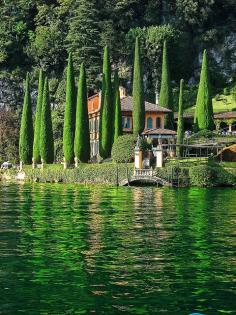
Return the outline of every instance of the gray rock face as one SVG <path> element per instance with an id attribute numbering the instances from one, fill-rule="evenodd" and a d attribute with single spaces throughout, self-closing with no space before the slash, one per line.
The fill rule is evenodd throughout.
<path id="1" fill-rule="evenodd" d="M 23 87 L 18 85 L 14 80 L 6 79 L 0 79 L 0 109 L 4 108 L 6 109 L 13 108 L 17 108 L 23 101 Z"/>
<path id="2" fill-rule="evenodd" d="M 0 110 L 3 109 L 16 109 L 22 107 L 23 103 L 24 95 L 23 82 L 19 83 L 18 80 L 6 78 L 6 79 L 1 78 L 0 81 Z M 37 91 L 33 89 L 32 88 L 31 96 L 33 108 L 35 108 L 36 104 L 37 96 Z"/>

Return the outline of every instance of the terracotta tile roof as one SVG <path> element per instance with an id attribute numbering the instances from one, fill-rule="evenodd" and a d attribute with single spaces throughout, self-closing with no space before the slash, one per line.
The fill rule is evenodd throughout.
<path id="1" fill-rule="evenodd" d="M 231 112 L 226 112 L 215 114 L 214 113 L 214 118 L 217 119 L 227 119 L 236 118 L 236 111 L 229 111 Z"/>
<path id="2" fill-rule="evenodd" d="M 159 129 L 152 129 L 146 130 L 141 134 L 146 135 L 176 135 L 176 131 L 167 129 L 157 128 Z"/>
<path id="3" fill-rule="evenodd" d="M 169 109 L 162 107 L 156 104 L 150 103 L 145 101 L 145 111 L 148 112 L 172 112 Z M 125 97 L 126 98 L 121 99 L 121 110 L 124 111 L 133 111 L 133 97 L 129 96 Z"/>

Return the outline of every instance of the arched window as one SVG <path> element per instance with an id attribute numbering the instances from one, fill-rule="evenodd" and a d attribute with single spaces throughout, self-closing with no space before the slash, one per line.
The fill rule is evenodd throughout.
<path id="1" fill-rule="evenodd" d="M 156 119 L 156 128 L 161 128 L 161 119 L 162 118 L 158 117 Z"/>
<path id="2" fill-rule="evenodd" d="M 152 129 L 153 127 L 153 121 L 151 117 L 150 117 L 148 118 L 147 119 L 147 129 Z"/>

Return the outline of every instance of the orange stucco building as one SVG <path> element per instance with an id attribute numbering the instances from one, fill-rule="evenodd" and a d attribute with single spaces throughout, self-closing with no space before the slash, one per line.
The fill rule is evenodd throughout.
<path id="1" fill-rule="evenodd" d="M 99 93 L 89 97 L 88 102 L 89 123 L 90 131 L 91 155 L 92 157 L 97 155 L 99 151 L 99 123 L 100 115 L 101 97 L 101 93 Z M 145 102 L 145 127 L 144 131 L 155 129 L 164 129 L 164 119 L 166 113 L 170 112 L 170 110 L 161 106 L 147 102 Z M 122 115 L 122 119 L 123 133 L 133 133 L 133 122 L 132 118 L 133 106 L 133 99 L 131 96 L 127 96 L 124 88 L 120 88 L 121 107 Z"/>

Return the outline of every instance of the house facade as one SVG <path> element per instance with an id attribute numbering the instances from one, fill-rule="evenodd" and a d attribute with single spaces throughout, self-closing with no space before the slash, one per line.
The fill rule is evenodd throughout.
<path id="1" fill-rule="evenodd" d="M 99 93 L 89 97 L 88 102 L 89 123 L 90 133 L 91 157 L 97 156 L 99 152 L 99 123 L 100 117 L 101 97 L 101 93 Z M 153 103 L 145 102 L 145 127 L 144 131 L 155 129 L 164 129 L 164 125 L 165 115 L 170 112 L 170 110 Z M 124 88 L 120 88 L 121 109 L 122 115 L 122 125 L 124 134 L 129 134 L 133 132 L 133 121 L 132 117 L 133 109 L 133 99 L 131 96 L 127 96 Z"/>

